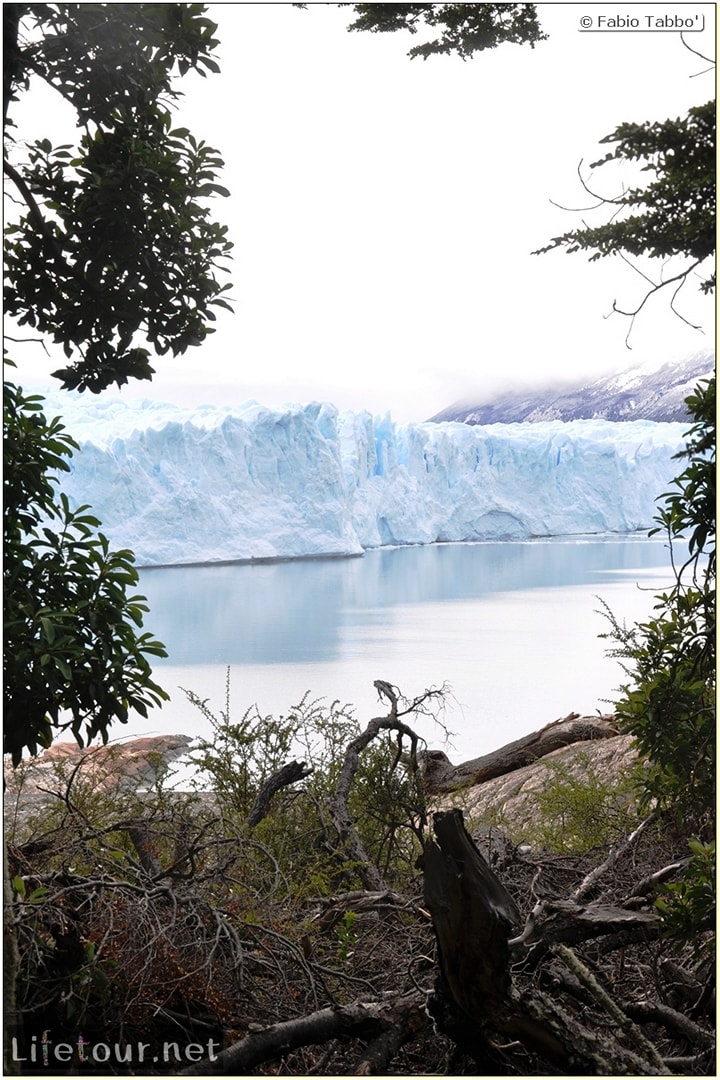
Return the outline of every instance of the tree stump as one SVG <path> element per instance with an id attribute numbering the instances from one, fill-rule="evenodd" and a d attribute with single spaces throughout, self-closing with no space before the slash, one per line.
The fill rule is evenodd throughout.
<path id="1" fill-rule="evenodd" d="M 474 844 L 464 825 L 461 811 L 455 810 L 434 814 L 433 824 L 438 843 L 427 841 L 424 850 L 424 899 L 432 918 L 437 941 L 440 969 L 431 1010 L 441 1028 L 484 1067 L 496 1063 L 496 1049 L 492 1037 L 493 1033 L 523 1042 L 530 1050 L 559 1066 L 568 1064 L 568 1055 L 562 1043 L 544 1026 L 526 1014 L 511 990 L 509 939 L 521 920 L 516 905 Z"/>

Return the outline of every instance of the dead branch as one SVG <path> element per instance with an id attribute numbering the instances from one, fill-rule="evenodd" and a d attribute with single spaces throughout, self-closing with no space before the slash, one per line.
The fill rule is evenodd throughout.
<path id="1" fill-rule="evenodd" d="M 400 1011 L 396 1022 L 371 1041 L 356 1064 L 354 1071 L 354 1075 L 377 1075 L 386 1072 L 388 1065 L 404 1043 L 413 1038 L 430 1025 L 430 1020 L 421 1000 Z"/>
<path id="2" fill-rule="evenodd" d="M 128 822 L 126 828 L 127 833 L 135 848 L 142 867 L 146 874 L 153 879 L 161 877 L 163 873 L 162 867 L 154 852 L 147 823 L 139 819 L 135 822 Z"/>
<path id="3" fill-rule="evenodd" d="M 641 836 L 658 817 L 657 811 L 653 811 L 623 842 L 613 847 L 605 860 L 588 874 L 570 896 L 570 900 L 577 903 L 589 893 L 597 882 L 601 878 L 615 865 L 622 856 L 632 849 Z"/>
<path id="4" fill-rule="evenodd" d="M 667 1000 L 669 1004 L 677 1007 L 681 1004 L 690 1007 L 691 1012 L 697 1004 L 704 989 L 702 982 L 691 972 L 669 957 L 664 957 L 659 960 L 659 970 L 664 983 L 667 989 Z"/>
<path id="5" fill-rule="evenodd" d="M 686 49 L 709 64 L 711 66 L 706 70 L 712 70 L 715 64 L 715 60 L 706 56 L 690 46 L 685 39 L 684 33 L 680 32 L 680 39 Z M 695 74 L 701 74 L 700 72 Z"/>
<path id="6" fill-rule="evenodd" d="M 262 786 L 246 819 L 246 824 L 253 829 L 269 812 L 271 800 L 278 791 L 311 775 L 313 769 L 307 766 L 305 762 L 291 761 L 273 774 Z"/>
<path id="7" fill-rule="evenodd" d="M 549 724 L 538 731 L 507 744 L 494 752 L 453 766 L 442 751 L 428 751 L 420 756 L 426 789 L 431 794 L 448 793 L 479 784 L 524 767 L 562 747 L 582 741 L 611 738 L 619 733 L 610 715 L 581 717 L 578 713 L 572 713 L 567 716 Z"/>
<path id="8" fill-rule="evenodd" d="M 678 288 L 673 295 L 673 304 L 680 287 L 684 285 L 690 275 L 697 267 L 701 265 L 704 259 L 697 259 L 683 270 L 664 281 L 653 284 L 641 301 L 634 309 L 626 310 L 618 307 L 616 300 L 613 300 L 612 313 L 620 314 L 631 319 L 630 328 L 626 337 L 626 346 L 632 331 L 636 316 L 640 313 L 652 295 L 664 289 L 669 285 L 679 282 Z M 699 330 L 700 326 L 690 322 L 675 309 L 671 304 L 671 308 L 678 318 L 692 329 Z"/>
<path id="9" fill-rule="evenodd" d="M 624 900 L 623 904 L 628 907 L 640 903 L 647 904 L 650 897 L 657 892 L 657 887 L 686 867 L 689 862 L 689 858 L 675 861 L 645 877 L 638 884 L 633 887 L 631 895 Z"/>
<path id="10" fill-rule="evenodd" d="M 215 1056 L 214 1060 L 208 1058 L 182 1071 L 179 1075 L 211 1075 L 232 1072 L 241 1075 L 267 1061 L 276 1059 L 301 1046 L 322 1043 L 339 1035 L 347 1035 L 375 1039 L 399 1024 L 406 1023 L 412 1029 L 419 1020 L 422 1003 L 421 996 L 415 994 L 383 1002 L 358 1003 L 321 1009 L 307 1016 L 295 1018 L 252 1033 L 242 1040 Z M 412 1022 L 406 1019 L 409 1013 L 413 1016 Z"/>
<path id="11" fill-rule="evenodd" d="M 652 1074 L 658 1069 L 658 1075 L 664 1074 L 664 1063 L 655 1046 L 646 1039 L 644 1035 L 631 1019 L 616 1003 L 598 982 L 596 978 L 571 950 L 562 944 L 553 945 L 553 951 L 565 964 L 608 1013 L 623 1031 L 630 1036 L 636 1048 L 646 1055 L 647 1060 L 653 1068 L 646 1070 Z"/>
<path id="12" fill-rule="evenodd" d="M 311 902 L 319 904 L 324 909 L 313 917 L 313 922 L 321 932 L 327 932 L 339 922 L 347 911 L 362 913 L 376 911 L 410 911 L 422 920 L 429 920 L 429 914 L 406 897 L 391 890 L 387 889 L 375 892 L 353 891 L 336 896 L 314 898 Z"/>
<path id="13" fill-rule="evenodd" d="M 410 743 L 410 760 L 417 762 L 417 747 L 419 739 L 415 732 L 399 719 L 398 706 L 400 695 L 396 688 L 381 680 L 376 680 L 374 684 L 379 694 L 387 699 L 390 704 L 390 711 L 388 716 L 373 718 L 362 733 L 348 744 L 335 792 L 327 799 L 328 809 L 338 837 L 339 844 L 347 855 L 355 864 L 365 889 L 372 891 L 383 891 L 386 886 L 381 874 L 372 861 L 357 831 L 349 811 L 348 803 L 352 782 L 358 770 L 361 752 L 383 731 L 396 731 L 399 737 L 406 736 Z M 427 695 L 423 695 L 417 702 L 423 702 Z"/>
<path id="14" fill-rule="evenodd" d="M 576 904 L 572 901 L 554 900 L 543 900 L 538 903 L 530 914 L 522 934 L 509 942 L 511 948 L 521 944 L 531 945 L 540 942 L 547 944 L 554 942 L 576 943 L 609 933 L 641 928 L 645 935 L 650 931 L 659 931 L 660 917 L 654 912 L 629 910 L 605 903 Z"/>
<path id="15" fill-rule="evenodd" d="M 633 1020 L 643 1024 L 647 1023 L 660 1024 L 679 1035 L 700 1049 L 708 1049 L 714 1046 L 715 1042 L 714 1036 L 709 1032 L 705 1030 L 685 1015 L 670 1007 L 659 1002 L 651 1001 L 640 1001 L 623 1003 L 623 1012 Z"/>

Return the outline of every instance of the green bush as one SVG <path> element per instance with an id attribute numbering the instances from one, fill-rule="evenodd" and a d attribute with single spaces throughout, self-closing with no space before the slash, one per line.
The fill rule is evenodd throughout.
<path id="1" fill-rule="evenodd" d="M 626 765 L 615 770 L 610 776 L 599 771 L 593 753 L 577 744 L 559 759 L 543 759 L 536 764 L 540 781 L 526 792 L 521 792 L 513 803 L 512 811 L 508 811 L 504 799 L 499 798 L 482 806 L 482 813 L 470 822 L 470 831 L 477 826 L 497 827 L 515 844 L 527 844 L 554 854 L 584 854 L 592 849 L 609 847 L 635 828 L 640 820 L 636 794 L 635 765 Z"/>
<path id="2" fill-rule="evenodd" d="M 255 705 L 236 720 L 231 716 L 230 675 L 228 670 L 224 707 L 217 712 L 190 690 L 184 691 L 212 728 L 212 737 L 201 740 L 193 759 L 200 769 L 199 786 L 208 788 L 227 825 L 257 845 L 253 868 L 247 867 L 241 888 L 248 897 L 281 888 L 276 897 L 295 909 L 309 897 L 363 887 L 356 863 L 344 850 L 332 821 L 327 801 L 335 793 L 348 746 L 362 731 L 349 706 L 306 696 L 284 716 L 262 715 Z M 367 853 L 388 885 L 399 890 L 416 875 L 415 862 L 421 850 L 417 835 L 417 823 L 424 813 L 420 782 L 398 760 L 397 746 L 386 738 L 372 741 L 361 755 L 350 792 L 348 809 Z M 264 784 L 290 760 L 301 758 L 308 769 L 302 780 L 275 793 L 268 812 L 257 824 L 250 825 L 247 819 Z"/>
<path id="3" fill-rule="evenodd" d="M 628 680 L 621 688 L 615 711 L 625 730 L 635 737 L 640 754 L 648 762 L 640 792 L 643 805 L 657 807 L 690 833 L 713 832 L 715 799 L 715 702 L 716 680 L 715 623 L 715 379 L 700 384 L 686 402 L 695 421 L 687 435 L 687 447 L 676 456 L 689 462 L 674 482 L 675 490 L 659 497 L 663 502 L 651 534 L 664 531 L 674 553 L 676 541 L 687 541 L 689 556 L 682 566 L 674 567 L 674 586 L 656 597 L 655 615 L 646 622 L 626 628 L 603 606 L 612 629 L 603 636 L 617 643 L 608 653 L 619 659 Z"/>
<path id="4" fill-rule="evenodd" d="M 705 843 L 694 839 L 689 842 L 691 854 L 688 866 L 681 881 L 666 884 L 662 887 L 663 893 L 654 904 L 662 916 L 666 937 L 678 938 L 692 943 L 697 958 L 714 961 L 715 945 L 716 907 L 716 854 L 714 841 Z"/>
<path id="5" fill-rule="evenodd" d="M 629 769 L 610 778 L 601 778 L 593 767 L 592 756 L 585 751 L 576 751 L 571 764 L 560 761 L 549 761 L 544 763 L 549 775 L 543 786 L 534 796 L 538 816 L 533 835 L 527 841 L 553 852 L 583 853 L 595 848 L 607 847 L 629 832 L 638 822 L 637 811 L 632 797 L 633 783 Z"/>

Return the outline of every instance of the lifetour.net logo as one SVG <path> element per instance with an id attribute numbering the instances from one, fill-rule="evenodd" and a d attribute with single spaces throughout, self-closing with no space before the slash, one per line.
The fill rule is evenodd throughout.
<path id="1" fill-rule="evenodd" d="M 116 1043 L 94 1042 L 87 1040 L 80 1034 L 75 1042 L 53 1041 L 50 1029 L 25 1041 L 13 1037 L 11 1041 L 11 1055 L 14 1062 L 56 1068 L 63 1065 L 72 1066 L 160 1064 L 173 1065 L 196 1063 L 206 1058 L 215 1062 L 220 1043 L 210 1038 L 206 1043 L 188 1043 L 166 1042 L 154 1047 L 148 1043 Z"/>

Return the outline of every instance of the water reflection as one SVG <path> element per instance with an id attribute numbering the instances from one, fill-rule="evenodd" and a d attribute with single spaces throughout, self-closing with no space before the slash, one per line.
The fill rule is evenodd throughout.
<path id="1" fill-rule="evenodd" d="M 370 551 L 362 558 L 284 562 L 267 564 L 167 568 L 142 571 L 140 585 L 152 608 L 146 626 L 169 647 L 169 664 L 267 665 L 323 662 L 334 659 L 348 638 L 382 634 L 396 607 L 475 600 L 490 594 L 601 582 L 607 584 L 624 580 L 628 571 L 668 566 L 668 551 L 661 541 L 604 538 L 593 540 L 447 544 Z"/>

